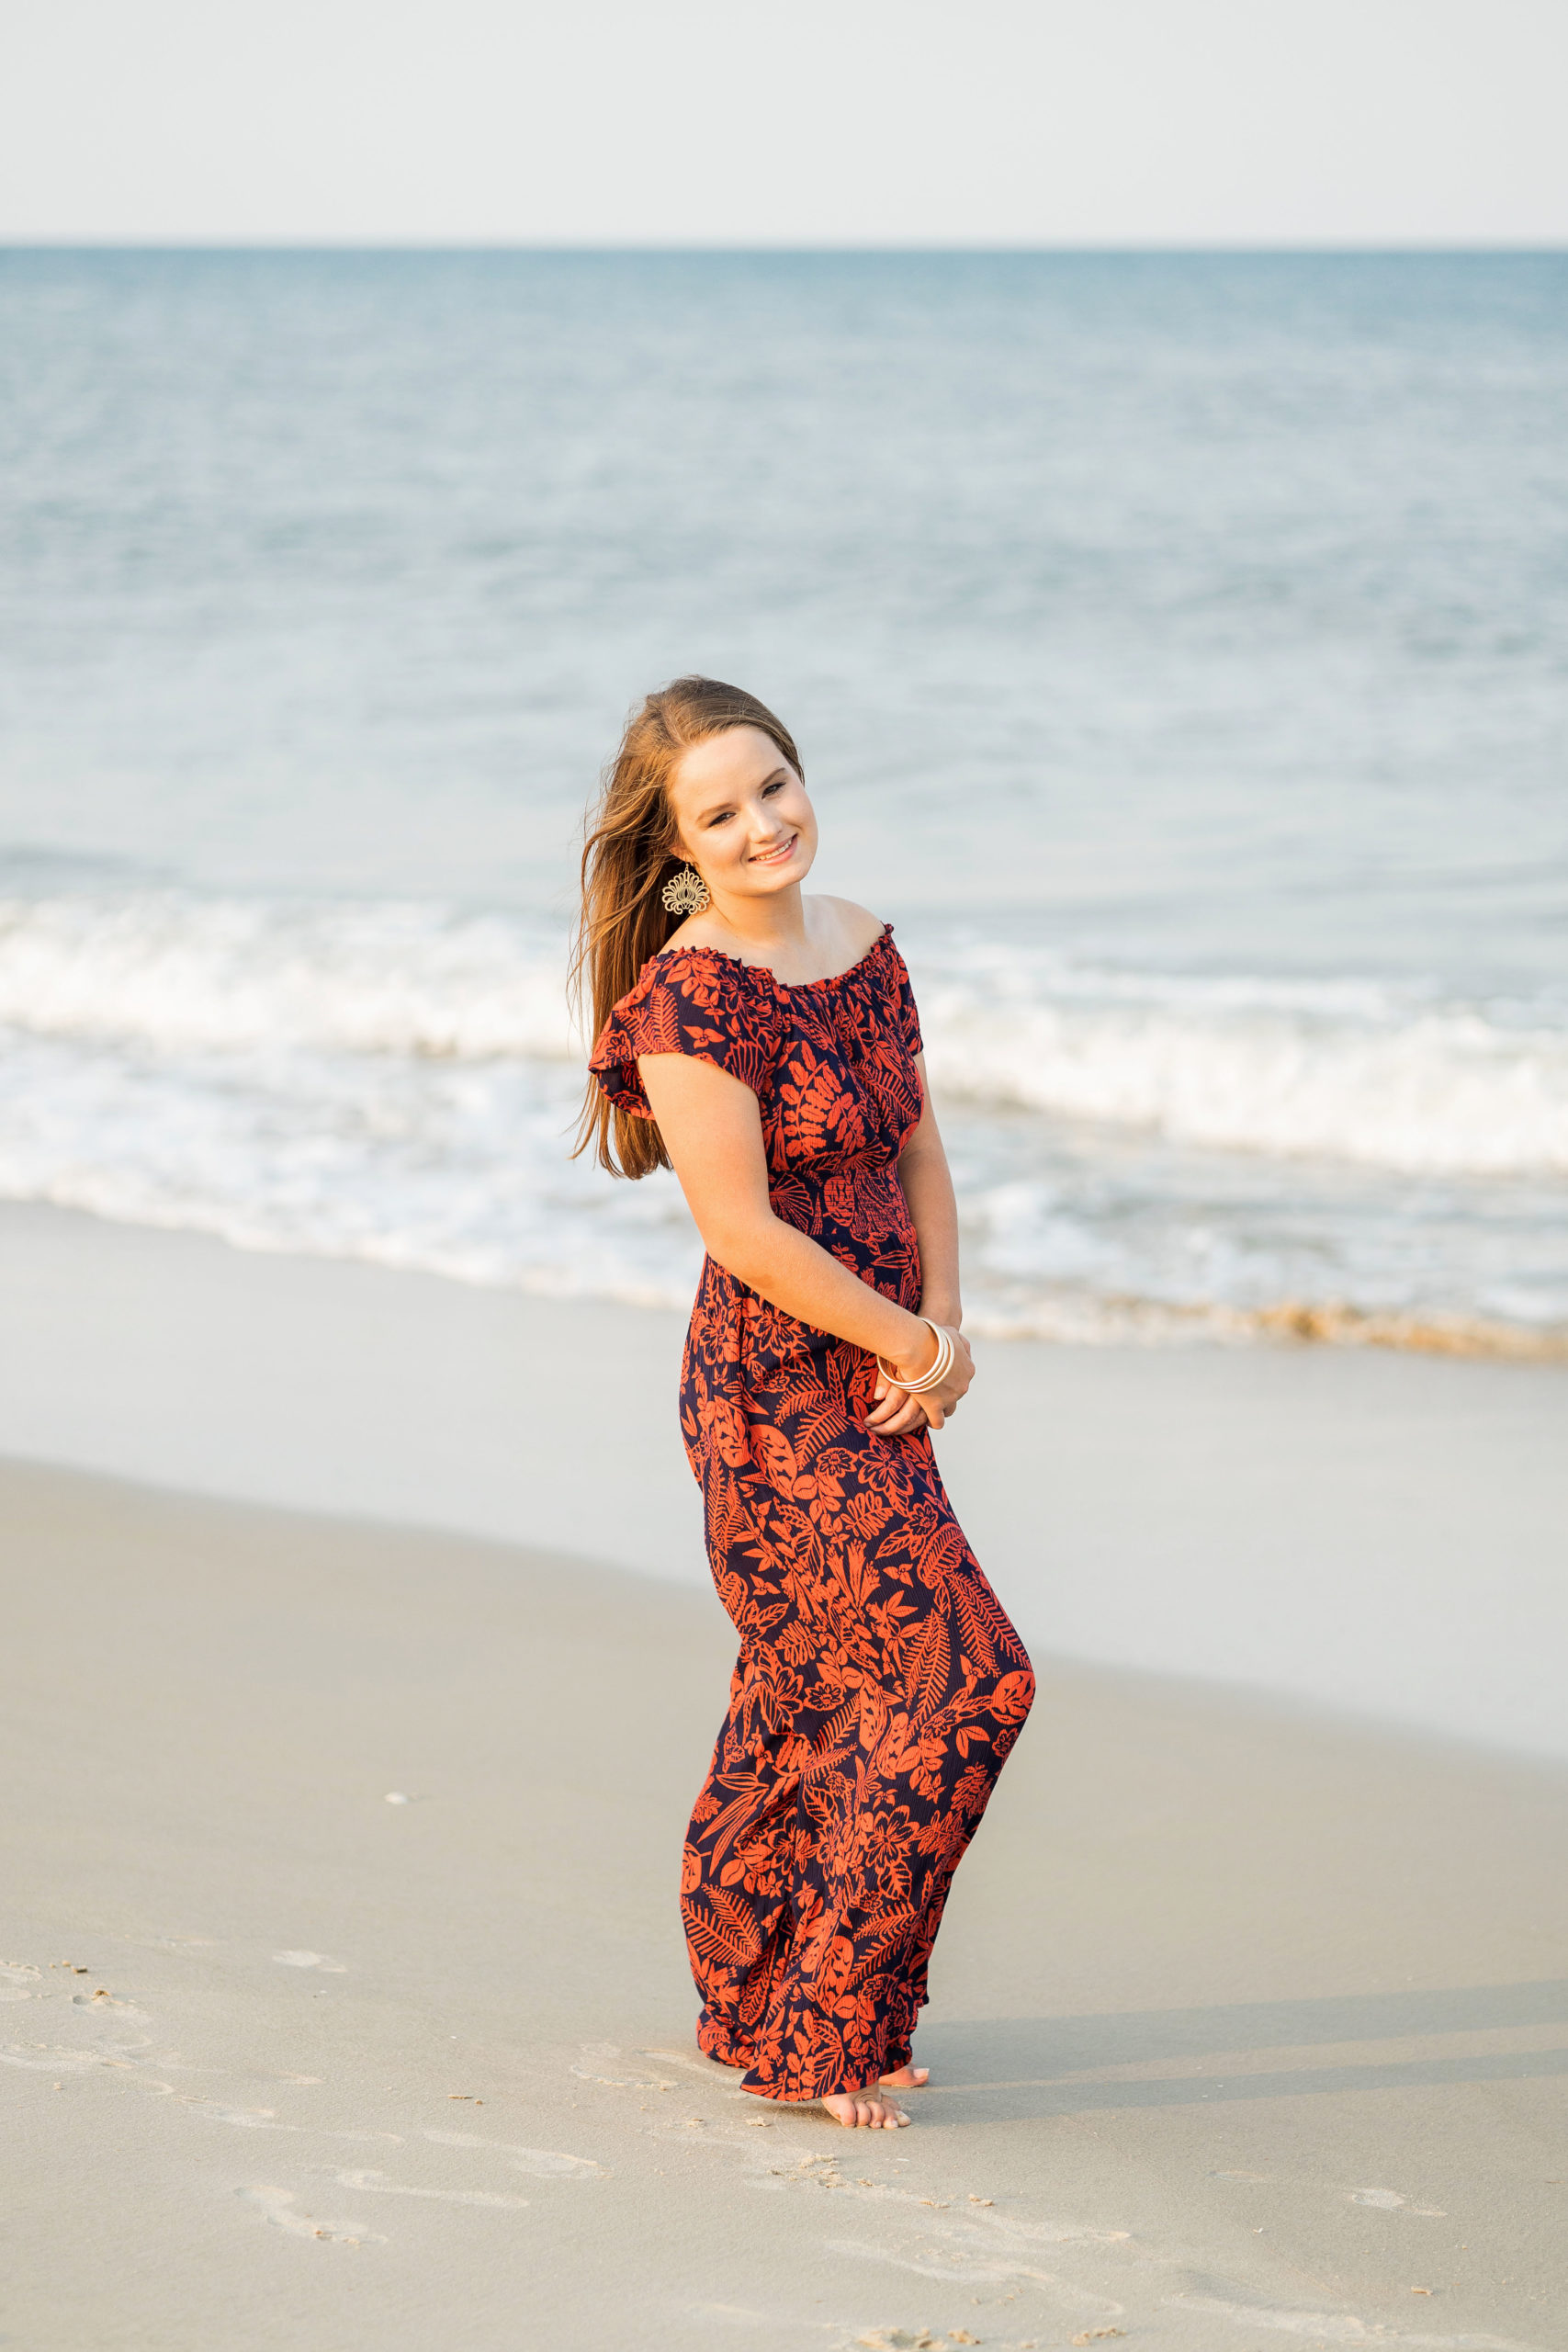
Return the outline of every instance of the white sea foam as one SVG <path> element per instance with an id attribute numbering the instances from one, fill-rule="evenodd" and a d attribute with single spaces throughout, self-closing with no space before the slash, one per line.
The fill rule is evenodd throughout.
<path id="1" fill-rule="evenodd" d="M 1264 977 L 1208 978 L 1099 970 L 1019 948 L 953 949 L 929 959 L 920 988 L 930 1069 L 939 1085 L 968 1100 L 1133 1127 L 1209 1148 L 1340 1159 L 1413 1173 L 1568 1171 L 1568 1022 L 1563 1008 L 1449 1003 L 1371 982 L 1304 983 Z M 294 904 L 148 894 L 111 901 L 75 897 L 0 902 L 0 1021 L 36 1036 L 118 1042 L 160 1052 L 299 1049 L 362 1055 L 564 1060 L 579 1054 L 564 1002 L 565 943 L 558 932 L 509 916 L 465 914 L 415 902 Z"/>
<path id="2" fill-rule="evenodd" d="M 1096 971 L 1017 952 L 971 951 L 921 991 L 932 1080 L 955 1095 L 1151 1131 L 1174 1141 L 1228 1149 L 1341 1159 L 1412 1173 L 1540 1173 L 1568 1171 L 1568 1025 L 1562 1008 L 1444 1003 L 1369 982 L 1311 984 L 1257 978 L 1213 979 Z"/>
<path id="3" fill-rule="evenodd" d="M 560 1059 L 575 1050 L 564 1001 L 564 950 L 559 935 L 508 917 L 466 914 L 416 902 L 274 902 L 150 892 L 110 900 L 74 896 L 0 901 L 0 1020 L 38 1035 L 121 1040 L 159 1049 L 293 1047 L 477 1059 L 517 1054 Z"/>
<path id="4" fill-rule="evenodd" d="M 1374 983 L 1119 974 L 1025 948 L 948 940 L 911 948 L 932 1074 L 947 1097 L 975 1320 L 996 1330 L 1071 1339 L 1234 1336 L 1322 1307 L 1338 1337 L 1448 1317 L 1454 1328 L 1548 1338 L 1568 1325 L 1568 1229 L 1555 1177 L 1568 1165 L 1568 1024 L 1560 1007 L 1464 1006 Z M 547 923 L 419 903 L 218 900 L 171 892 L 96 899 L 79 894 L 0 902 L 0 1196 L 216 1235 L 242 1247 L 354 1258 L 489 1284 L 681 1306 L 692 1295 L 700 1252 L 672 1180 L 617 1185 L 569 1152 L 583 1071 L 563 1000 L 566 940 Z"/>

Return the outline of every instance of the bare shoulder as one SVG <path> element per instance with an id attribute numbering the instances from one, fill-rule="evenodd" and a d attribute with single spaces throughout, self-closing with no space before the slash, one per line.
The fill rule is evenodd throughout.
<path id="1" fill-rule="evenodd" d="M 719 938 L 713 935 L 718 927 L 705 909 L 702 913 L 691 915 L 674 930 L 658 952 L 661 956 L 678 949 L 709 949 L 721 953 L 725 951 Z"/>
<path id="2" fill-rule="evenodd" d="M 835 939 L 848 956 L 857 957 L 865 954 L 874 944 L 886 926 L 883 920 L 858 903 L 836 897 L 819 895 L 810 901 L 820 921 L 820 936 Z"/>

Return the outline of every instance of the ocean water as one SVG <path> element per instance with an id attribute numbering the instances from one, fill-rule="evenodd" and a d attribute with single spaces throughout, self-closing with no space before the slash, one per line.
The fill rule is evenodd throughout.
<path id="1" fill-rule="evenodd" d="M 699 1253 L 672 1183 L 617 1184 L 568 1157 L 581 1071 L 561 991 L 578 826 L 626 705 L 681 668 L 739 678 L 795 728 L 824 827 L 818 879 L 893 918 L 914 974 L 966 1226 L 966 1289 L 977 1325 L 1084 1340 L 1287 1332 L 1568 1352 L 1568 260 L 1563 257 L 30 254 L 0 254 L 0 1195 L 223 1235 L 240 1246 L 366 1258 L 484 1283 L 683 1304 Z"/>

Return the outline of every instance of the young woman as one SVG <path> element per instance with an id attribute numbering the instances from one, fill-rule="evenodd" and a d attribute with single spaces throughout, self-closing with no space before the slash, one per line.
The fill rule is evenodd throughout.
<path id="1" fill-rule="evenodd" d="M 928 1095 L 915 1001 L 889 927 L 848 900 L 803 895 L 818 829 L 790 734 L 754 696 L 711 680 L 685 677 L 649 698 L 628 727 L 584 849 L 580 967 L 599 1029 L 581 1140 L 611 1171 L 637 1178 L 672 1164 L 708 1252 L 687 1339 L 681 1398 L 682 1432 L 704 1496 L 712 1574 L 741 1640 L 727 1716 L 685 1845 L 682 1908 L 701 2007 L 698 2045 L 771 2099 L 822 2102 L 842 2124 L 897 2128 L 908 2120 L 898 2096 L 926 2081 L 910 2043 L 947 1888 L 1033 1697 L 1029 1658 L 956 1525 L 928 1434 L 956 1409 L 975 1376 L 961 1323 L 955 1201 Z"/>

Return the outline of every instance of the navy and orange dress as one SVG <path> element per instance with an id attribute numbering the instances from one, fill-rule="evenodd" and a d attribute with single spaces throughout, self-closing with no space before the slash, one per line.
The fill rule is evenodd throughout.
<path id="1" fill-rule="evenodd" d="M 710 1259 L 705 1262 L 683 1357 L 680 1415 L 688 1456 L 704 1492 L 707 1548 L 717 1591 L 740 1636 L 728 1713 L 688 1831 L 682 1913 L 702 2009 L 697 2041 L 711 2057 L 745 2071 L 744 2087 L 778 2100 L 805 2101 L 865 2086 L 908 2063 L 932 1945 L 952 1878 L 1030 1707 L 1034 1683 L 1026 1652 L 964 1538 L 937 1471 L 928 1431 L 888 1438 L 865 1427 L 877 1380 L 872 1355 L 773 1306 Z M 921 1114 L 919 1023 L 907 971 L 888 929 L 851 971 L 798 987 L 713 949 L 679 947 L 650 959 L 606 1023 L 590 1062 L 604 1091 L 626 1113 L 651 1117 L 637 1057 L 683 1052 L 731 1073 L 757 1094 L 774 1212 L 886 1295 L 914 1311 L 922 1293 L 918 1241 L 897 1166 Z"/>

